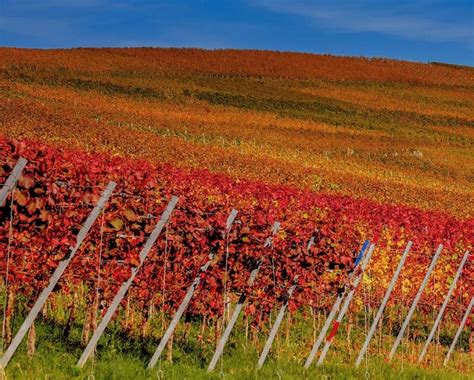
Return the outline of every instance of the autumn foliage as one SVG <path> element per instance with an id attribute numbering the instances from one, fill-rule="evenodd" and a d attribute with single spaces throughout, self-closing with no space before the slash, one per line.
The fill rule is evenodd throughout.
<path id="1" fill-rule="evenodd" d="M 472 248 L 474 226 L 472 196 L 474 101 L 473 68 L 386 60 L 256 51 L 177 49 L 98 49 L 42 50 L 1 48 L 0 53 L 0 184 L 7 178 L 20 154 L 30 160 L 13 196 L 0 210 L 0 271 L 13 293 L 34 301 L 68 247 L 109 180 L 119 185 L 59 284 L 58 293 L 77 294 L 77 287 L 86 285 L 86 303 L 94 309 L 106 306 L 138 261 L 138 253 L 172 194 L 180 197 L 179 205 L 139 274 L 125 302 L 144 312 L 160 307 L 169 316 L 211 252 L 217 254 L 188 310 L 188 318 L 222 316 L 225 295 L 233 302 L 245 287 L 254 262 L 260 258 L 264 263 L 249 297 L 246 313 L 256 325 L 269 316 L 296 274 L 300 280 L 289 310 L 304 310 L 305 306 L 330 308 L 337 288 L 345 282 L 358 250 L 366 238 L 378 243 L 364 285 L 373 307 L 377 305 L 408 240 L 415 242 L 391 301 L 393 313 L 412 299 L 439 243 L 445 247 L 421 302 L 422 311 L 431 310 L 441 303 L 464 251 Z M 454 297 L 465 306 L 473 292 L 472 264 L 469 260 Z M 274 221 L 283 223 L 271 249 L 261 249 Z M 232 207 L 240 212 L 228 237 L 223 236 L 224 223 Z M 317 242 L 309 251 L 304 247 L 312 236 Z M 449 309 L 452 318 L 459 318 L 458 310 Z"/>
<path id="2" fill-rule="evenodd" d="M 0 49 L 0 132 L 11 138 L 27 138 L 55 145 L 142 159 L 158 164 L 166 162 L 174 166 L 202 168 L 240 178 L 371 200 L 381 203 L 403 204 L 426 210 L 447 212 L 461 218 L 472 218 L 472 153 L 474 117 L 473 72 L 471 68 L 383 60 L 269 52 L 207 51 L 191 49 L 79 49 L 46 51 L 17 49 Z"/>
<path id="3" fill-rule="evenodd" d="M 165 304 L 168 311 L 174 310 L 203 262 L 212 251 L 218 255 L 210 271 L 204 275 L 202 290 L 194 300 L 189 312 L 212 317 L 220 315 L 223 309 L 223 281 L 228 278 L 227 288 L 230 297 L 234 297 L 245 288 L 249 273 L 256 259 L 262 259 L 264 264 L 255 287 L 248 290 L 252 296 L 247 310 L 256 320 L 266 317 L 296 274 L 300 277 L 298 290 L 291 302 L 290 311 L 302 307 L 326 294 L 331 296 L 344 279 L 364 238 L 377 241 L 378 249 L 371 265 L 371 278 L 374 295 L 381 293 L 407 241 L 413 239 L 414 247 L 404 271 L 405 282 L 398 288 L 398 295 L 408 299 L 413 296 L 438 243 L 444 243 L 445 252 L 436 269 L 434 286 L 430 288 L 424 302 L 427 307 L 441 302 L 461 255 L 472 243 L 473 220 L 459 221 L 445 214 L 421 211 L 408 207 L 384 205 L 339 196 L 318 194 L 293 188 L 239 180 L 201 170 L 185 170 L 166 165 L 152 165 L 147 162 L 54 148 L 30 141 L 16 141 L 0 139 L 2 166 L 0 178 L 3 182 L 20 154 L 30 161 L 11 200 L 1 209 L 2 274 L 6 272 L 7 254 L 9 282 L 17 291 L 34 298 L 45 285 L 55 266 L 75 241 L 75 234 L 108 181 L 116 181 L 118 186 L 103 215 L 97 222 L 61 282 L 65 289 L 83 282 L 99 288 L 103 299 L 110 301 L 121 282 L 128 278 L 130 269 L 138 264 L 138 253 L 171 195 L 180 196 L 179 204 L 164 234 L 142 269 L 130 294 L 140 308 Z M 262 250 L 263 242 L 269 233 L 271 225 L 276 219 L 282 223 L 282 229 L 275 239 L 273 249 Z M 239 211 L 238 218 L 226 242 L 223 231 L 227 216 L 233 206 Z M 467 298 L 473 284 L 468 281 L 458 289 L 458 297 Z M 317 243 L 308 252 L 305 247 L 312 235 Z M 469 280 L 473 265 L 466 267 L 465 278 Z M 229 271 L 225 276 L 226 251 Z M 13 221 L 10 234 L 10 214 Z"/>

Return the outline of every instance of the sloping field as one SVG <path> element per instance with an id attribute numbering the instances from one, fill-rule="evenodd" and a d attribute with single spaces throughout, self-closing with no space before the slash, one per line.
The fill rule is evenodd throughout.
<path id="1" fill-rule="evenodd" d="M 169 49 L 82 49 L 50 51 L 2 49 L 0 56 L 0 126 L 2 134 L 9 137 L 27 137 L 55 144 L 142 158 L 152 162 L 168 162 L 176 166 L 204 168 L 238 177 L 370 199 L 383 203 L 402 203 L 429 210 L 445 211 L 463 218 L 473 216 L 472 196 L 473 184 L 474 69 L 452 66 L 286 53 L 243 51 L 213 51 Z"/>
<path id="2" fill-rule="evenodd" d="M 298 275 L 298 286 L 289 304 L 284 337 L 275 343 L 273 357 L 286 364 L 268 369 L 269 376 L 286 370 L 289 377 L 337 375 L 343 362 L 352 364 L 408 241 L 414 243 L 368 354 L 381 362 L 391 346 L 439 244 L 445 246 L 417 308 L 406 343 L 399 348 L 400 362 L 380 366 L 366 360 L 366 371 L 377 376 L 410 377 L 420 369 L 417 365 L 404 372 L 404 361 L 415 362 L 465 251 L 472 250 L 474 235 L 474 68 L 447 65 L 257 51 L 174 49 L 102 49 L 32 50 L 1 48 L 0 53 L 0 183 L 4 183 L 20 156 L 30 160 L 12 195 L 0 210 L 0 248 L 3 312 L 2 344 L 6 347 L 59 262 L 66 258 L 81 225 L 109 181 L 117 181 L 117 188 L 40 314 L 40 352 L 47 352 L 57 339 L 61 348 L 51 358 L 67 357 L 67 367 L 55 369 L 59 376 L 74 377 L 95 373 L 77 371 L 73 365 L 120 286 L 140 264 L 139 253 L 172 194 L 181 199 L 111 323 L 112 336 L 99 345 L 98 373 L 104 378 L 116 376 L 114 361 L 124 360 L 123 371 L 143 370 L 143 376 L 157 377 L 143 368 L 194 278 L 199 275 L 202 281 L 176 333 L 178 367 L 166 366 L 175 376 L 206 376 L 204 369 L 242 292 L 248 296 L 239 330 L 226 349 L 237 355 L 225 368 L 231 376 L 256 378 L 253 355 L 260 352 L 279 308 L 293 279 Z M 347 315 L 345 329 L 323 372 L 303 372 L 302 365 L 338 292 L 353 286 L 348 279 L 358 250 L 365 239 L 378 243 L 370 263 L 363 280 Z M 439 366 L 474 290 L 472 254 L 451 299 L 422 377 Z M 48 373 L 38 355 L 23 367 L 26 356 L 22 347 L 6 374 L 16 376 L 22 367 L 31 374 Z M 474 371 L 468 354 L 459 350 L 450 370 L 436 372 L 437 377 L 470 375 Z M 269 249 L 261 249 L 274 221 L 282 224 Z M 223 233 L 227 216 L 233 207 L 239 212 L 230 233 Z M 257 262 L 262 264 L 254 288 L 246 283 Z M 216 254 L 207 273 L 198 272 L 210 254 Z M 36 346 L 34 328 L 29 332 L 27 351 Z M 467 351 L 469 332 L 464 331 L 459 346 Z M 363 372 L 345 368 L 348 376 L 364 376 Z M 249 366 L 245 370 L 238 357 L 244 357 Z M 307 248 L 310 237 L 316 244 Z"/>

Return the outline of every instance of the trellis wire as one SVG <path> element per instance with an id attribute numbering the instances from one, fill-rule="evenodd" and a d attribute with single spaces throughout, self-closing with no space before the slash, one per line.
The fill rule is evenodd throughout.
<path id="1" fill-rule="evenodd" d="M 165 225 L 178 201 L 177 197 L 173 196 L 171 200 L 168 204 L 159 221 L 142 249 L 140 253 L 140 261 L 138 266 L 132 269 L 131 277 L 127 281 L 123 283 L 109 307 L 107 311 L 93 335 L 87 346 L 84 350 L 79 360 L 76 365 L 81 368 L 91 355 L 97 343 L 123 298 L 127 292 L 144 262 L 148 254 L 161 232 L 164 226 Z"/>
<path id="2" fill-rule="evenodd" d="M 370 261 L 372 255 L 375 248 L 375 244 L 371 244 L 369 249 L 361 264 L 361 271 L 353 283 L 352 288 L 347 295 L 344 301 L 344 303 L 333 326 L 333 328 L 326 340 L 325 346 L 324 346 L 317 363 L 318 366 L 322 365 L 323 362 L 332 343 L 334 337 L 339 327 L 342 320 L 347 312 L 353 297 L 358 286 L 360 282 L 363 278 L 366 268 Z"/>
<path id="3" fill-rule="evenodd" d="M 220 340 L 209 365 L 207 371 L 210 372 L 214 369 L 217 362 L 222 354 L 223 350 L 228 339 L 247 298 L 247 295 L 244 291 L 241 295 L 235 308 L 231 318 Z M 280 222 L 275 222 L 272 229 L 271 235 L 265 240 L 264 248 L 268 248 L 272 246 L 272 240 L 273 236 L 277 233 L 280 227 Z M 252 286 L 254 282 L 262 263 L 262 259 L 259 259 L 255 265 L 252 271 L 248 282 L 249 286 Z"/>
<path id="4" fill-rule="evenodd" d="M 161 355 L 161 354 L 174 331 L 182 315 L 185 311 L 194 294 L 195 290 L 201 281 L 201 274 L 207 271 L 213 260 L 216 254 L 217 253 L 211 253 L 209 259 L 200 269 L 198 273 L 189 287 L 185 296 L 160 342 L 148 365 L 149 369 L 153 368 L 156 364 Z M 229 215 L 226 223 L 225 236 L 226 238 L 231 228 L 237 214 L 237 210 L 233 209 Z"/>
<path id="5" fill-rule="evenodd" d="M 61 280 L 68 279 L 78 279 L 88 281 L 95 281 L 99 280 L 97 276 L 85 276 L 81 274 L 69 273 L 65 273 L 61 278 Z M 103 284 L 107 284 L 115 286 L 123 284 L 122 282 L 104 278 L 105 277 L 101 277 L 99 281 Z M 324 303 L 328 300 L 334 299 L 333 298 L 332 294 L 325 294 L 322 296 L 320 296 L 320 301 Z M 35 275 L 28 271 L 16 270 L 15 269 L 15 273 L 22 274 L 23 276 L 27 276 L 34 277 Z M 417 304 L 420 306 L 431 307 L 434 305 L 430 302 L 421 302 L 421 301 Z M 447 304 L 446 309 L 456 311 L 456 306 Z M 403 302 L 402 298 L 398 297 L 392 297 L 392 300 Z M 140 288 L 140 285 L 132 284 L 130 288 Z M 0 275 L 2 275 L 6 272 L 4 271 L 0 271 Z M 35 250 L 31 252 L 42 252 L 39 250 Z M 325 291 L 328 293 L 330 291 Z"/>
<path id="6" fill-rule="evenodd" d="M 420 364 L 423 360 L 429 346 L 434 336 L 436 330 L 441 320 L 445 310 L 452 295 L 456 287 L 457 282 L 461 274 L 465 264 L 469 256 L 470 251 L 466 251 L 457 270 L 456 274 L 450 287 L 442 305 L 428 337 L 418 359 L 418 361 Z"/>
<path id="7" fill-rule="evenodd" d="M 429 279 L 432 272 L 441 253 L 443 248 L 443 244 L 440 244 L 433 258 L 422 282 L 414 299 L 407 315 L 397 337 L 392 347 L 391 351 L 389 355 L 389 360 L 391 360 L 395 353 L 407 327 L 416 308 L 418 302 Z"/>
<path id="8" fill-rule="evenodd" d="M 21 174 L 24 168 L 28 162 L 24 157 L 20 157 L 13 170 L 3 185 L 0 190 L 0 207 L 3 207 L 5 201 L 7 196 L 10 191 L 14 186 Z"/>
<path id="9" fill-rule="evenodd" d="M 6 366 L 13 355 L 38 314 L 63 273 L 76 253 L 108 199 L 116 186 L 116 182 L 110 182 L 105 190 L 102 194 L 97 204 L 88 217 L 77 236 L 76 246 L 70 248 L 64 259 L 59 264 L 50 279 L 49 285 L 42 292 L 18 331 L 8 348 L 0 360 L 0 367 L 4 368 Z"/>
<path id="10" fill-rule="evenodd" d="M 461 322 L 449 349 L 444 360 L 443 365 L 446 366 L 454 349 L 456 345 L 460 335 L 463 329 L 470 314 L 471 310 L 474 305 L 474 297 L 472 297 Z"/>
<path id="11" fill-rule="evenodd" d="M 396 283 L 404 264 L 413 243 L 409 241 L 402 256 L 400 260 L 397 268 L 386 291 L 386 292 L 380 306 L 372 324 L 368 334 L 367 333 L 366 339 L 360 351 L 357 359 L 355 364 L 357 368 L 360 364 L 369 345 L 371 339 L 374 333 L 378 323 L 382 316 L 386 305 Z"/>
<path id="12" fill-rule="evenodd" d="M 305 363 L 304 368 L 308 369 L 312 363 L 319 348 L 329 328 L 331 323 L 340 307 L 342 301 L 346 291 L 346 289 L 344 286 L 344 291 L 337 295 L 336 301 L 333 306 L 316 340 L 313 345 L 312 349 Z M 366 240 L 363 245 L 354 263 L 354 271 L 356 267 L 357 267 L 369 246 L 370 242 L 369 240 Z M 349 276 L 349 282 L 352 277 L 354 273 L 353 271 Z"/>

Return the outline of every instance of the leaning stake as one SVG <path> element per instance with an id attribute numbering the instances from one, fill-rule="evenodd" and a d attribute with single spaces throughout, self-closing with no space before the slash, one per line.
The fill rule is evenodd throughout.
<path id="1" fill-rule="evenodd" d="M 69 248 L 69 252 L 59 264 L 50 279 L 49 285 L 43 290 L 18 331 L 16 335 L 0 360 L 0 367 L 3 368 L 6 366 L 39 313 L 50 294 L 58 282 L 61 276 L 76 253 L 83 241 L 114 189 L 116 185 L 114 182 L 110 182 L 96 205 L 88 217 L 77 236 L 76 245 Z"/>
<path id="2" fill-rule="evenodd" d="M 471 310 L 474 305 L 474 297 L 472 297 L 470 303 L 467 308 L 460 325 L 457 331 L 443 363 L 444 366 L 446 366 L 454 349 L 456 345 L 460 335 L 463 329 L 470 314 Z"/>
<path id="3" fill-rule="evenodd" d="M 347 312 L 353 297 L 357 288 L 359 284 L 362 280 L 367 266 L 371 258 L 373 252 L 375 248 L 375 244 L 371 244 L 371 245 L 367 254 L 364 258 L 361 265 L 361 272 L 358 276 L 354 282 L 350 291 L 344 301 L 344 303 L 333 326 L 333 328 L 326 340 L 325 346 L 324 346 L 320 356 L 317 363 L 318 366 L 322 365 L 325 358 L 335 336 L 337 332 L 341 322 Z"/>
<path id="4" fill-rule="evenodd" d="M 211 361 L 208 367 L 207 371 L 210 372 L 214 369 L 222 353 L 226 343 L 236 322 L 239 315 L 247 298 L 247 294 L 243 292 L 240 297 L 229 322 L 221 338 Z M 262 263 L 262 259 L 259 259 L 255 265 L 250 275 L 248 283 L 251 287 L 254 282 Z M 271 235 L 265 240 L 264 248 L 269 248 L 272 244 L 272 238 L 278 231 L 280 226 L 280 222 L 275 222 L 273 226 Z"/>
<path id="5" fill-rule="evenodd" d="M 337 297 L 336 301 L 333 306 L 324 324 L 322 329 L 319 334 L 305 363 L 304 368 L 308 369 L 312 363 L 319 348 L 338 310 L 342 302 L 344 296 L 346 292 L 346 286 L 344 289 Z M 354 270 L 355 270 L 363 257 L 368 247 L 369 247 L 370 241 L 366 240 L 363 245 L 354 263 Z M 355 272 L 353 271 L 349 276 L 349 281 L 351 280 Z"/>
<path id="6" fill-rule="evenodd" d="M 174 331 L 182 315 L 185 311 L 194 294 L 197 287 L 201 281 L 201 274 L 207 271 L 213 260 L 216 254 L 217 253 L 211 253 L 207 262 L 200 268 L 199 272 L 189 287 L 185 296 L 171 322 L 161 340 L 155 352 L 148 365 L 149 369 L 153 368 L 156 364 L 161 355 L 161 354 Z M 226 227 L 224 237 L 228 235 L 237 214 L 237 210 L 233 209 L 229 215 L 226 223 Z"/>
<path id="7" fill-rule="evenodd" d="M 130 278 L 122 284 L 120 288 L 101 321 L 84 351 L 77 364 L 78 367 L 82 367 L 91 355 L 97 343 L 123 298 L 132 284 L 139 270 L 143 264 L 148 254 L 161 232 L 166 223 L 170 217 L 172 212 L 178 201 L 177 197 L 173 196 L 171 200 L 168 204 L 159 221 L 142 249 L 140 253 L 140 261 L 138 266 L 132 269 Z"/>
<path id="8" fill-rule="evenodd" d="M 21 173 L 26 165 L 28 161 L 24 158 L 20 157 L 13 170 L 0 190 L 0 207 L 3 207 L 5 201 L 8 194 L 13 188 Z"/>
<path id="9" fill-rule="evenodd" d="M 397 268 L 395 272 L 387 289 L 381 304 L 376 315 L 369 331 L 366 337 L 363 347 L 362 347 L 355 364 L 357 368 L 359 366 L 368 347 L 371 339 L 380 320 L 383 314 L 386 305 L 396 283 L 402 269 L 407 256 L 410 250 L 412 245 L 412 241 L 409 241 L 401 258 Z"/>
<path id="10" fill-rule="evenodd" d="M 297 286 L 298 279 L 298 275 L 296 275 L 293 280 L 292 284 L 285 296 L 285 300 L 278 314 L 265 345 L 258 362 L 258 368 L 261 368 L 263 365 L 269 352 L 277 332 L 282 321 L 290 299 L 293 293 Z"/>
<path id="11" fill-rule="evenodd" d="M 423 360 L 429 346 L 434 336 L 436 330 L 439 324 L 453 292 L 454 292 L 457 282 L 462 272 L 464 266 L 469 256 L 469 251 L 466 251 L 462 259 L 452 283 L 447 294 L 434 323 L 428 338 L 418 359 L 418 361 L 420 364 Z"/>
<path id="12" fill-rule="evenodd" d="M 389 360 L 392 359 L 396 351 L 401 340 L 414 312 L 425 287 L 440 255 L 443 248 L 443 244 L 440 244 L 434 256 L 426 273 L 422 283 L 420 286 L 402 326 L 389 354 Z"/>

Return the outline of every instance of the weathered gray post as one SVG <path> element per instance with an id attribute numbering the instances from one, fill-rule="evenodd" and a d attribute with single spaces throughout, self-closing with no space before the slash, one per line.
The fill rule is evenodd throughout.
<path id="1" fill-rule="evenodd" d="M 240 297 L 229 322 L 219 342 L 215 352 L 208 367 L 207 371 L 210 372 L 214 369 L 222 353 L 226 343 L 241 311 L 247 298 L 247 294 L 243 292 Z M 259 270 L 262 264 L 262 259 L 259 259 L 251 272 L 248 282 L 249 286 L 252 286 L 255 280 Z M 275 222 L 272 229 L 271 235 L 267 238 L 263 248 L 269 248 L 272 244 L 272 240 L 273 236 L 277 233 L 280 227 L 280 222 Z"/>
<path id="2" fill-rule="evenodd" d="M 471 312 L 471 310 L 474 305 L 474 297 L 472 297 L 470 302 L 467 308 L 460 325 L 457 331 L 443 363 L 444 366 L 446 366 L 455 347 L 462 331 Z"/>
<path id="3" fill-rule="evenodd" d="M 359 366 L 368 347 L 371 339 L 380 320 L 383 314 L 385 307 L 392 292 L 394 288 L 401 271 L 412 245 L 412 241 L 409 241 L 401 258 L 397 268 L 395 272 L 387 289 L 381 304 L 375 317 L 362 348 L 361 349 L 355 364 L 357 368 Z"/>
<path id="4" fill-rule="evenodd" d="M 282 321 L 287 307 L 290 299 L 295 289 L 296 289 L 299 276 L 297 274 L 293 280 L 291 286 L 287 292 L 285 296 L 285 300 L 278 314 L 265 345 L 258 362 L 258 368 L 261 368 L 263 365 L 269 352 L 277 332 Z"/>
<path id="5" fill-rule="evenodd" d="M 465 264 L 469 256 L 469 251 L 466 251 L 464 255 L 458 268 L 452 283 L 442 305 L 435 321 L 431 330 L 428 338 L 418 359 L 418 361 L 420 364 L 423 360 L 429 346 L 434 336 L 436 330 L 441 320 L 445 310 L 448 304 L 452 294 L 456 287 L 457 282 L 461 274 Z"/>
<path id="6" fill-rule="evenodd" d="M 18 161 L 7 179 L 4 184 L 0 189 L 0 207 L 3 207 L 5 201 L 8 194 L 13 188 L 15 184 L 22 172 L 28 161 L 25 158 L 21 157 Z"/>
<path id="7" fill-rule="evenodd" d="M 375 248 L 375 244 L 371 244 L 371 245 L 367 254 L 364 258 L 361 265 L 361 272 L 356 279 L 352 287 L 344 301 L 343 305 L 333 326 L 333 328 L 326 340 L 325 346 L 324 346 L 320 356 L 317 363 L 318 366 L 322 365 L 322 364 L 333 341 L 335 335 L 344 317 L 347 312 L 356 290 L 359 284 L 362 280 L 367 266 L 371 258 L 373 252 Z"/>
<path id="8" fill-rule="evenodd" d="M 401 340 L 414 312 L 425 287 L 440 255 L 443 248 L 443 244 L 440 244 L 434 256 L 426 273 L 422 283 L 420 286 L 402 326 L 389 354 L 389 359 L 390 361 L 393 357 Z"/>
<path id="9" fill-rule="evenodd" d="M 163 229 L 178 201 L 177 197 L 173 196 L 171 200 L 168 204 L 159 221 L 150 235 L 140 253 L 140 261 L 138 266 L 132 269 L 130 278 L 125 282 L 121 286 L 103 318 L 94 333 L 86 348 L 84 350 L 77 364 L 78 367 L 82 367 L 91 355 L 97 343 L 123 298 L 132 284 L 139 270 L 143 264 L 149 252 Z"/>
<path id="10" fill-rule="evenodd" d="M 61 276 L 78 250 L 87 234 L 103 208 L 106 202 L 112 193 L 116 185 L 114 182 L 110 182 L 96 205 L 89 215 L 77 236 L 76 244 L 74 247 L 70 247 L 68 253 L 59 264 L 50 279 L 49 285 L 42 291 L 39 297 L 27 316 L 11 343 L 0 360 L 0 367 L 3 368 L 6 366 L 39 313 L 50 294 L 58 282 Z"/>
<path id="11" fill-rule="evenodd" d="M 149 369 L 153 368 L 156 364 L 169 339 L 172 335 L 182 315 L 185 311 L 194 294 L 197 287 L 201 281 L 201 274 L 207 271 L 213 260 L 216 254 L 215 252 L 211 253 L 208 261 L 200 268 L 199 272 L 189 287 L 185 296 L 167 329 L 148 365 Z M 233 209 L 227 219 L 224 237 L 226 237 L 230 230 L 237 214 L 237 210 Z"/>
<path id="12" fill-rule="evenodd" d="M 312 363 L 319 348 L 339 308 L 346 293 L 346 287 L 344 287 L 344 291 L 337 295 L 336 301 L 333 306 L 324 324 L 322 329 L 313 345 L 312 349 L 305 363 L 304 368 L 308 369 Z M 367 240 L 364 243 L 354 264 L 354 271 L 355 270 L 363 257 L 371 241 Z M 355 272 L 353 271 L 349 276 L 349 281 L 351 280 Z"/>
<path id="13" fill-rule="evenodd" d="M 272 344 L 280 326 L 290 299 L 293 293 L 297 286 L 297 282 L 299 277 L 298 275 L 294 277 L 293 282 L 285 296 L 285 300 L 278 314 L 265 345 L 258 362 L 258 368 L 262 367 L 271 348 Z M 313 235 L 309 241 L 306 248 L 309 251 L 314 244 L 315 239 Z"/>

